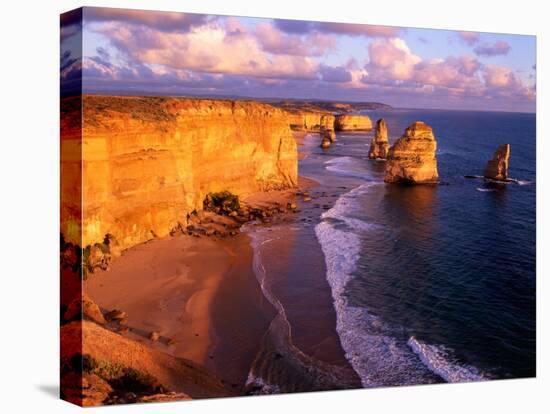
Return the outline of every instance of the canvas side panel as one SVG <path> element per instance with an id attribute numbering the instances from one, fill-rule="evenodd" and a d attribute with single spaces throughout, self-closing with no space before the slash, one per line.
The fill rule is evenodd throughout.
<path id="1" fill-rule="evenodd" d="M 82 312 L 81 302 L 82 296 L 82 183 L 82 9 L 77 9 L 61 15 L 60 20 L 60 325 L 60 393 L 62 399 L 78 405 L 83 405 L 82 378 L 82 332 L 81 328 Z"/>

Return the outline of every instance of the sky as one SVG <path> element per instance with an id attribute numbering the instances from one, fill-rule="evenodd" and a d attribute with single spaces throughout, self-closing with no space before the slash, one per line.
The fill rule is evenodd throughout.
<path id="1" fill-rule="evenodd" d="M 82 13 L 63 14 L 61 21 L 61 85 L 68 84 L 81 74 L 83 93 L 137 95 L 230 96 L 234 97 L 312 99 L 342 101 L 376 101 L 402 108 L 424 108 L 534 112 L 536 93 L 536 36 L 485 33 L 293 20 L 254 18 L 103 8 L 84 8 Z"/>

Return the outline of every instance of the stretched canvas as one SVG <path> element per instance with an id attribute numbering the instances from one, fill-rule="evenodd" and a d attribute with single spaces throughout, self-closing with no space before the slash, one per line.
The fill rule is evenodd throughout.
<path id="1" fill-rule="evenodd" d="M 535 322 L 536 146 L 536 41 L 534 36 L 339 23 L 84 7 L 61 15 L 60 110 L 61 160 L 61 304 L 61 398 L 83 406 L 492 380 L 536 376 Z"/>

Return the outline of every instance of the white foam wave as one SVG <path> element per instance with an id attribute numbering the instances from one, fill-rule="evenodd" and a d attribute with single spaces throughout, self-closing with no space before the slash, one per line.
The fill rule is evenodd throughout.
<path id="1" fill-rule="evenodd" d="M 281 392 L 279 386 L 270 383 L 264 379 L 260 377 L 256 376 L 250 371 L 247 378 L 245 385 L 246 388 L 250 389 L 252 394 L 257 395 L 265 395 L 280 394 Z"/>
<path id="2" fill-rule="evenodd" d="M 350 177 L 366 179 L 371 179 L 372 175 L 367 172 L 358 160 L 352 157 L 346 156 L 341 157 L 333 158 L 325 162 L 326 167 L 325 168 L 329 171 L 334 172 L 340 175 Z"/>
<path id="3" fill-rule="evenodd" d="M 482 192 L 493 192 L 498 190 L 494 188 L 485 188 L 477 187 L 476 190 Z"/>
<path id="4" fill-rule="evenodd" d="M 408 344 L 411 349 L 419 356 L 421 360 L 430 370 L 438 375 L 448 382 L 466 382 L 487 380 L 483 374 L 474 367 L 459 363 L 452 355 L 451 351 L 442 346 L 432 345 L 420 341 L 413 336 L 409 339 Z"/>
<path id="5" fill-rule="evenodd" d="M 357 221 L 347 216 L 353 209 L 358 207 L 356 199 L 357 195 L 367 192 L 375 183 L 366 183 L 339 197 L 333 208 L 321 215 L 322 221 L 314 228 L 323 251 L 327 268 L 327 279 L 331 287 L 337 319 L 337 329 L 346 357 L 361 379 L 363 386 L 370 387 L 389 385 L 415 384 L 433 382 L 433 376 L 405 344 L 401 343 L 384 329 L 380 320 L 369 313 L 367 309 L 350 305 L 344 288 L 351 279 L 361 252 L 360 234 L 370 227 L 357 227 Z"/>

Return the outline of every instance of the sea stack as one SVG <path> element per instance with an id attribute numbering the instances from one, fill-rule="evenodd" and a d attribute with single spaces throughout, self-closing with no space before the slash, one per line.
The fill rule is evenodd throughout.
<path id="1" fill-rule="evenodd" d="M 371 120 L 368 116 L 364 115 L 356 115 L 338 114 L 335 118 L 334 126 L 335 130 L 340 131 L 361 131 L 368 130 L 372 129 L 372 124 Z"/>
<path id="2" fill-rule="evenodd" d="M 494 154 L 493 159 L 488 161 L 483 174 L 485 178 L 500 181 L 506 181 L 508 178 L 508 165 L 510 153 L 510 144 L 503 144 L 498 147 Z"/>
<path id="3" fill-rule="evenodd" d="M 388 131 L 386 123 L 384 119 L 379 119 L 376 124 L 376 129 L 374 137 L 371 143 L 368 155 L 369 159 L 386 159 L 388 154 L 389 147 L 388 136 Z"/>
<path id="4" fill-rule="evenodd" d="M 336 141 L 336 135 L 334 131 L 335 117 L 332 115 L 323 115 L 320 119 L 320 134 L 323 140 L 321 147 L 324 148 L 328 148 L 332 142 Z M 326 142 L 328 139 L 328 146 Z"/>
<path id="5" fill-rule="evenodd" d="M 423 122 L 417 121 L 408 127 L 403 134 L 388 151 L 386 167 L 386 173 L 384 181 L 388 183 L 413 184 L 426 184 L 437 183 L 438 179 L 437 162 L 435 153 L 437 146 L 433 133 L 432 128 Z"/>

